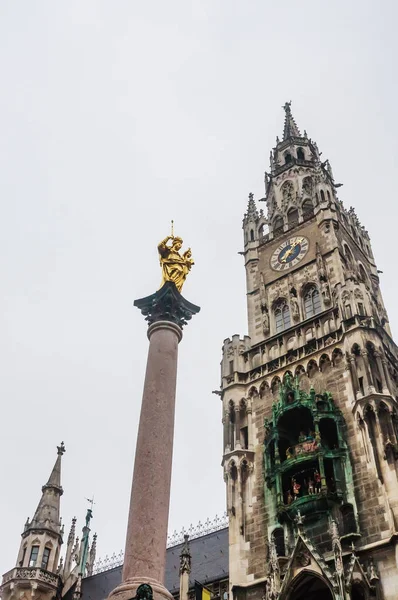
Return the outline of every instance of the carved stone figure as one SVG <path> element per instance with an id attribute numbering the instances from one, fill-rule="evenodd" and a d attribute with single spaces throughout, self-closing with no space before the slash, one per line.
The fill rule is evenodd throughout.
<path id="1" fill-rule="evenodd" d="M 329 287 L 328 283 L 326 281 L 322 281 L 324 282 L 321 282 L 321 291 L 322 295 L 325 305 L 329 305 L 331 303 L 331 299 Z"/>
<path id="2" fill-rule="evenodd" d="M 269 318 L 268 310 L 264 310 L 263 315 L 262 326 L 263 324 L 263 332 L 264 334 L 268 334 L 270 329 L 270 325 Z"/>
<path id="3" fill-rule="evenodd" d="M 290 304 L 291 304 L 292 316 L 292 317 L 294 321 L 298 321 L 300 317 L 298 301 L 297 300 L 295 297 L 291 297 Z"/>

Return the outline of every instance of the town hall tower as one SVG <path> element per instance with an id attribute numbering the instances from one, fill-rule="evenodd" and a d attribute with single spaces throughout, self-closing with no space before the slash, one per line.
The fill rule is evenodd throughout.
<path id="1" fill-rule="evenodd" d="M 323 159 L 316 143 L 298 129 L 289 102 L 285 104 L 284 134 L 270 154 L 270 170 L 265 176 L 265 196 L 256 203 L 251 193 L 243 222 L 244 248 L 247 288 L 248 336 L 226 339 L 223 346 L 221 395 L 223 406 L 224 449 L 223 464 L 229 519 L 229 546 L 230 584 L 233 598 L 259 600 L 337 600 L 396 599 L 398 586 L 398 402 L 398 349 L 393 341 L 379 285 L 379 277 L 368 234 L 351 207 L 348 211 L 337 197 L 338 188 L 329 161 Z"/>

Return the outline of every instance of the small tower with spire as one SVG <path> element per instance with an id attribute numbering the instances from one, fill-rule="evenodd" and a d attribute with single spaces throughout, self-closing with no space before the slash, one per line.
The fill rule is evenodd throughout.
<path id="1" fill-rule="evenodd" d="M 60 498 L 63 493 L 61 482 L 61 460 L 66 448 L 62 441 L 61 445 L 57 447 L 57 457 L 47 483 L 42 487 L 42 495 L 31 522 L 28 518 L 25 524 L 16 564 L 14 568 L 3 576 L 1 590 L 2 600 L 9 600 L 16 598 L 29 597 L 33 600 L 37 598 L 44 600 L 58 598 L 60 587 L 60 577 L 58 573 L 58 565 L 62 541 L 62 532 L 60 514 Z"/>
<path id="2" fill-rule="evenodd" d="M 180 558 L 180 566 L 179 570 L 180 578 L 180 593 L 179 600 L 188 600 L 189 592 L 189 582 L 191 570 L 191 555 L 189 545 L 189 535 L 185 533 L 184 538 L 184 543 L 181 551 Z"/>

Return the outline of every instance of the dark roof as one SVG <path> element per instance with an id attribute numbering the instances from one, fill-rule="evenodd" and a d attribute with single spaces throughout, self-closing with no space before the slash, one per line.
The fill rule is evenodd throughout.
<path id="1" fill-rule="evenodd" d="M 190 583 L 193 587 L 195 580 L 204 584 L 228 577 L 228 527 L 201 537 L 190 540 L 190 549 L 192 557 L 192 568 L 190 576 Z M 121 582 L 122 566 L 82 579 L 82 588 L 83 600 L 105 600 L 113 589 Z M 171 592 L 179 591 L 179 566 L 181 549 L 183 544 L 167 548 L 165 583 L 167 589 Z"/>

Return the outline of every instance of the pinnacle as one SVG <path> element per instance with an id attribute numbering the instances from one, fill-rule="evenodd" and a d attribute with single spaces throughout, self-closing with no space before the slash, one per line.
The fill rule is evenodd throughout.
<path id="1" fill-rule="evenodd" d="M 283 141 L 284 141 L 291 137 L 302 137 L 291 112 L 291 101 L 285 103 L 283 107 L 285 111 L 285 121 L 284 126 Z"/>
<path id="2" fill-rule="evenodd" d="M 59 514 L 60 506 L 60 497 L 63 492 L 61 485 L 61 462 L 62 456 L 65 451 L 65 447 L 63 442 L 57 448 L 57 457 L 53 468 L 47 482 L 42 488 L 42 495 L 32 520 L 26 529 L 41 527 L 60 533 L 60 518 Z"/>

